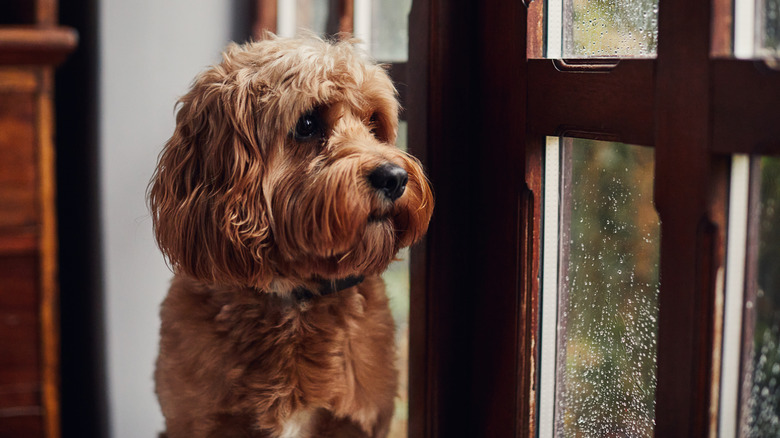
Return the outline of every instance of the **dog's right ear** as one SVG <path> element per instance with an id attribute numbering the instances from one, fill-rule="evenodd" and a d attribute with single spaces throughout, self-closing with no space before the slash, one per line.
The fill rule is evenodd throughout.
<path id="1" fill-rule="evenodd" d="M 257 101 L 250 88 L 227 78 L 224 70 L 217 66 L 203 73 L 195 82 L 191 90 L 179 100 L 175 131 L 161 152 L 157 167 L 149 186 L 148 197 L 156 240 L 174 271 L 186 274 L 204 282 L 264 286 L 271 277 L 266 255 L 272 239 L 261 184 L 264 171 L 264 154 L 258 141 L 254 107 Z"/>

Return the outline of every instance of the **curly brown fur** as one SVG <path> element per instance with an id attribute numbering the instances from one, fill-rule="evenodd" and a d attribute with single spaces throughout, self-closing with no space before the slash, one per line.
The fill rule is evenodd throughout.
<path id="1" fill-rule="evenodd" d="M 387 434 L 396 393 L 397 372 L 394 368 L 393 324 L 380 275 L 401 248 L 416 242 L 425 233 L 433 207 L 433 196 L 418 160 L 394 147 L 399 113 L 395 89 L 384 70 L 367 59 L 350 41 L 328 43 L 315 38 L 281 39 L 270 35 L 263 41 L 228 47 L 222 62 L 204 71 L 179 103 L 175 132 L 164 147 L 148 195 L 158 244 L 176 273 L 163 305 L 160 348 L 155 379 L 169 437 L 381 437 Z M 371 176 L 382 166 L 403 169 L 409 178 L 405 188 L 379 186 Z M 362 283 L 326 296 L 316 296 L 321 283 L 352 276 L 366 277 Z M 295 291 L 312 290 L 315 297 L 302 300 Z"/>

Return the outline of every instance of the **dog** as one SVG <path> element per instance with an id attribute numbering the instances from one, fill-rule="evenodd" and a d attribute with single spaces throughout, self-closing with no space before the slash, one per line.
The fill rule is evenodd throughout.
<path id="1" fill-rule="evenodd" d="M 287 39 L 268 34 L 261 40 L 227 47 L 221 62 L 204 70 L 177 104 L 175 131 L 163 148 L 147 192 L 156 240 L 175 275 L 161 309 L 160 347 L 155 372 L 156 391 L 170 437 L 385 437 L 390 424 L 397 388 L 393 323 L 381 275 L 400 249 L 418 241 L 426 232 L 434 205 L 432 192 L 419 160 L 395 147 L 399 108 L 396 89 L 384 69 L 356 47 L 355 40 L 326 41 L 311 36 Z"/>

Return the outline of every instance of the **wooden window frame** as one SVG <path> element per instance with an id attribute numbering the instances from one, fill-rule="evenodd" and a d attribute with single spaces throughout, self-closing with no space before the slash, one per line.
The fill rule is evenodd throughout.
<path id="1" fill-rule="evenodd" d="M 707 436 L 717 431 L 717 367 L 712 367 L 720 321 L 716 316 L 717 271 L 723 267 L 729 159 L 732 153 L 780 154 L 780 128 L 775 107 L 780 98 L 780 74 L 760 62 L 715 57 L 728 51 L 728 4 L 722 0 L 660 1 L 658 57 L 651 59 L 625 59 L 614 65 L 585 66 L 574 62 L 540 59 L 542 1 L 499 0 L 472 4 L 431 0 L 416 0 L 410 17 L 409 147 L 424 159 L 437 195 L 437 207 L 425 247 L 416 250 L 425 258 L 418 272 L 413 272 L 412 309 L 412 359 L 410 381 L 410 436 L 535 436 L 539 313 L 539 252 L 541 212 L 543 138 L 562 135 L 617 141 L 655 147 L 656 157 L 655 201 L 662 223 L 660 304 L 655 435 L 667 437 Z"/>

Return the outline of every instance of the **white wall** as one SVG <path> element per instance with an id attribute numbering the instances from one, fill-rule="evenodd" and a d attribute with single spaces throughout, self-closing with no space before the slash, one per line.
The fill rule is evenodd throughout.
<path id="1" fill-rule="evenodd" d="M 163 428 L 163 421 L 153 390 L 153 367 L 157 349 L 159 320 L 158 307 L 164 296 L 171 275 L 153 241 L 150 221 L 145 202 L 145 190 L 161 147 L 174 130 L 174 103 L 186 90 L 193 77 L 205 66 L 219 60 L 219 54 L 230 38 L 233 2 L 222 0 L 101 0 L 100 5 L 100 102 L 101 206 L 105 276 L 105 317 L 107 336 L 106 354 L 108 374 L 111 434 L 114 438 L 155 437 Z"/>

